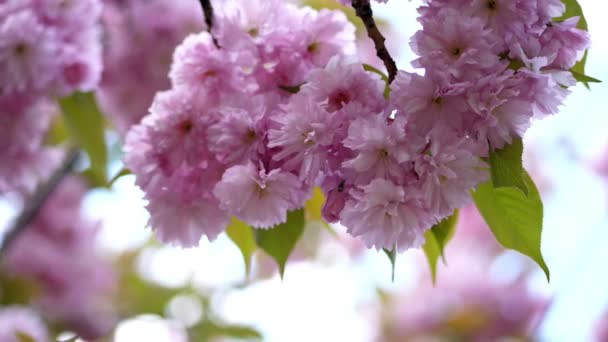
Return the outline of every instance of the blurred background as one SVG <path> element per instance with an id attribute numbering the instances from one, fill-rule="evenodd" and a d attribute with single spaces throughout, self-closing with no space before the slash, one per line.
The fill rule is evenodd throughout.
<path id="1" fill-rule="evenodd" d="M 438 265 L 435 285 L 422 251 L 412 250 L 397 256 L 392 280 L 391 263 L 382 251 L 367 250 L 361 242 L 346 235 L 344 229 L 311 220 L 289 261 L 282 280 L 271 257 L 255 250 L 249 270 L 240 251 L 224 233 L 211 243 L 203 239 L 197 248 L 183 249 L 158 243 L 148 227 L 142 192 L 134 185 L 134 175 L 119 177 L 110 187 L 83 192 L 82 206 L 75 205 L 96 235 L 88 247 L 94 261 L 69 279 L 99 290 L 103 294 L 90 303 L 72 302 L 79 310 L 67 310 L 56 325 L 52 319 L 49 328 L 64 341 L 74 340 L 74 330 L 104 329 L 108 332 L 100 341 L 236 341 L 240 340 L 301 341 L 608 341 L 608 247 L 608 124 L 605 101 L 608 91 L 606 83 L 592 84 L 590 91 L 578 84 L 558 115 L 535 123 L 525 136 L 525 164 L 540 189 L 545 208 L 542 250 L 551 272 L 551 283 L 531 260 L 517 253 L 503 250 L 491 235 L 474 207 L 463 208 L 455 235 L 445 253 L 446 264 Z M 201 30 L 196 21 L 202 18 L 197 2 L 177 1 L 167 9 L 167 21 L 151 36 L 136 30 L 147 22 L 131 22 L 131 33 L 143 41 L 148 38 L 160 50 L 142 73 L 160 75 L 156 83 L 150 82 L 149 96 L 162 87 L 173 47 L 188 33 Z M 408 63 L 415 58 L 407 42 L 418 28 L 416 9 L 422 1 L 391 0 L 388 4 L 374 4 L 374 11 L 400 69 L 415 71 Z M 608 81 L 608 46 L 602 36 L 608 29 L 604 16 L 608 5 L 602 1 L 580 0 L 593 38 L 587 62 L 587 75 Z M 40 291 L 25 278 L 11 276 L 11 272 L 0 272 L 0 301 L 1 305 L 30 304 Z M 121 136 L 113 130 L 106 131 L 110 161 L 110 175 L 121 171 Z M 20 210 L 20 203 L 4 197 L 0 201 L 0 227 L 6 227 Z M 359 29 L 361 60 L 382 69 L 370 43 Z M 126 53 L 108 49 L 103 58 L 138 64 L 145 50 Z M 108 87 L 99 100 L 102 109 L 127 108 L 112 98 L 112 92 L 126 92 Z M 108 1 L 103 20 L 116 25 L 128 20 L 110 11 L 121 1 Z M 303 1 L 314 7 L 342 8 L 331 0 Z M 33 302 L 56 314 L 58 305 L 48 298 Z M 104 37 L 110 44 L 125 32 L 106 32 Z M 106 70 L 104 81 L 122 76 L 120 70 Z M 175 36 L 157 41 L 167 29 Z M 98 327 L 89 327 L 90 322 L 83 322 L 89 314 Z M 80 270 L 81 263 L 65 266 Z M 30 254 L 10 257 L 30 259 Z M 63 198 L 63 209 L 71 200 Z M 96 268 L 94 276 L 88 268 Z"/>

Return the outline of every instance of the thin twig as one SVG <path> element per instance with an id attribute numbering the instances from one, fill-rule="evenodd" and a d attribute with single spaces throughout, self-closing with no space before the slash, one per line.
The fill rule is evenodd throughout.
<path id="1" fill-rule="evenodd" d="M 377 56 L 382 60 L 387 70 L 389 83 L 393 82 L 398 70 L 396 64 L 385 45 L 385 38 L 379 30 L 373 17 L 373 14 L 369 0 L 352 0 L 352 5 L 356 12 L 356 14 L 363 22 L 366 28 L 369 37 L 373 40 L 375 47 Z"/>
<path id="2" fill-rule="evenodd" d="M 35 218 L 42 207 L 48 198 L 61 182 L 72 170 L 78 160 L 80 153 L 78 149 L 72 149 L 68 154 L 65 160 L 53 174 L 49 178 L 45 183 L 41 184 L 27 201 L 24 208 L 16 219 L 12 227 L 6 234 L 0 246 L 0 254 L 4 254 L 12 242 Z"/>
<path id="3" fill-rule="evenodd" d="M 211 36 L 213 41 L 214 45 L 219 48 L 219 46 L 218 42 L 216 38 L 213 34 L 212 32 L 214 21 L 214 12 L 213 7 L 211 3 L 211 0 L 200 0 L 200 3 L 204 13 L 206 26 L 207 26 L 207 30 Z"/>

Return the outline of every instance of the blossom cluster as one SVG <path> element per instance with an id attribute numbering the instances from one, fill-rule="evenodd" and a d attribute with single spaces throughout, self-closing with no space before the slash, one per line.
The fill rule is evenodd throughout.
<path id="1" fill-rule="evenodd" d="M 44 177 L 50 168 L 46 163 L 56 159 L 57 152 L 42 148 L 42 141 L 54 112 L 48 103 L 52 97 L 65 96 L 75 91 L 87 91 L 95 88 L 101 73 L 101 45 L 98 21 L 101 11 L 101 2 L 97 0 L 64 1 L 60 0 L 12 0 L 0 2 L 0 119 L 4 132 L 0 140 L 0 159 L 12 162 L 0 165 L 0 194 L 9 191 L 31 191 L 38 175 Z"/>
<path id="2" fill-rule="evenodd" d="M 66 178 L 45 203 L 32 223 L 11 242 L 3 259 L 3 264 L 11 276 L 33 281 L 39 290 L 34 303 L 53 321 L 62 323 L 85 338 L 95 338 L 105 334 L 114 323 L 111 311 L 108 306 L 114 287 L 115 277 L 110 267 L 95 250 L 95 241 L 98 225 L 82 215 L 81 210 L 82 200 L 87 187 L 78 178 Z"/>
<path id="3" fill-rule="evenodd" d="M 469 191 L 488 178 L 488 167 L 483 160 L 492 150 L 501 148 L 523 134 L 532 119 L 555 113 L 575 81 L 569 71 L 589 44 L 587 33 L 576 28 L 577 18 L 553 22 L 565 9 L 560 0 L 529 1 L 429 0 L 420 10 L 422 27 L 411 40 L 412 49 L 420 56 L 412 65 L 425 69 L 423 75 L 400 71 L 389 88 L 377 74 L 365 71 L 353 55 L 354 30 L 341 13 L 324 10 L 318 12 L 277 1 L 233 1 L 220 8 L 213 31 L 188 36 L 176 50 L 170 74 L 172 88 L 156 96 L 147 116 L 127 134 L 125 164 L 137 175 L 137 184 L 145 191 L 151 222 L 162 240 L 192 246 L 205 234 L 211 240 L 223 230 L 233 215 L 256 228 L 270 228 L 285 221 L 287 211 L 301 208 L 315 186 L 320 186 L 326 198 L 322 216 L 329 222 L 341 222 L 350 234 L 361 237 L 369 247 L 404 250 L 424 243 L 424 231 L 470 201 Z"/>
<path id="4" fill-rule="evenodd" d="M 46 99 L 40 99 L 32 103 L 26 95 L 0 96 L 0 126 L 2 130 L 0 137 L 0 164 L 0 194 L 15 191 L 22 193 L 27 193 L 33 190 L 39 180 L 48 177 L 53 166 L 59 162 L 62 154 L 61 149 L 49 147 L 43 147 L 43 141 L 46 133 L 56 112 L 56 108 Z"/>
<path id="5" fill-rule="evenodd" d="M 170 88 L 168 73 L 174 48 L 190 33 L 197 32 L 203 29 L 202 20 L 203 14 L 198 1 L 184 0 L 169 1 L 157 0 L 107 0 L 104 4 L 102 19 L 104 30 L 103 71 L 99 88 L 96 94 L 103 111 L 110 117 L 121 134 L 125 134 L 130 126 L 138 123 L 145 114 L 157 91 Z"/>
<path id="6" fill-rule="evenodd" d="M 77 90 L 91 90 L 96 84 L 101 72 L 101 47 L 99 43 L 99 27 L 96 22 L 101 12 L 101 2 L 93 0 L 76 1 L 46 0 L 17 0 L 3 3 L 0 7 L 0 76 L 0 94 L 5 95 L 19 93 L 65 95 Z"/>

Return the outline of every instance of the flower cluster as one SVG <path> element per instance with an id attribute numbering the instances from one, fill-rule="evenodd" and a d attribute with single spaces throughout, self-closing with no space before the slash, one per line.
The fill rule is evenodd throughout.
<path id="1" fill-rule="evenodd" d="M 142 0 L 116 1 L 112 0 L 104 3 L 102 20 L 104 25 L 104 67 L 97 97 L 104 112 L 108 114 L 121 134 L 125 134 L 130 126 L 138 123 L 145 114 L 156 92 L 170 88 L 170 84 L 167 76 L 171 62 L 171 57 L 175 48 L 188 34 L 202 30 L 202 19 L 203 14 L 197 1 L 186 0 L 172 1 L 155 0 L 151 1 Z"/>
<path id="2" fill-rule="evenodd" d="M 114 285 L 114 277 L 109 264 L 105 263 L 95 251 L 95 243 L 97 224 L 86 219 L 80 212 L 82 199 L 86 190 L 84 184 L 75 178 L 68 178 L 57 188 L 46 202 L 34 220 L 9 246 L 3 261 L 11 275 L 35 281 L 40 288 L 36 303 L 52 320 L 64 323 L 81 336 L 88 338 L 95 338 L 106 333 L 114 322 L 108 304 Z"/>
<path id="3" fill-rule="evenodd" d="M 297 161 L 277 158 L 277 153 L 282 152 L 277 131 L 277 141 L 269 141 L 272 130 L 280 126 L 292 91 L 308 81 L 312 72 L 325 66 L 332 56 L 355 52 L 354 28 L 340 11 L 318 11 L 275 0 L 271 1 L 243 1 L 227 2 L 224 7 L 218 8 L 213 33 L 217 41 L 207 32 L 191 35 L 176 49 L 170 73 L 171 90 L 157 94 L 147 116 L 127 134 L 125 163 L 137 176 L 137 184 L 145 191 L 151 216 L 150 225 L 158 229 L 160 239 L 188 246 L 196 245 L 203 234 L 212 239 L 225 229 L 232 214 L 259 228 L 269 228 L 286 220 L 287 210 L 301 208 L 310 194 L 316 175 L 298 170 Z M 321 165 L 309 165 L 310 171 L 318 171 Z M 306 108 L 295 108 L 307 116 Z"/>
<path id="4" fill-rule="evenodd" d="M 9 191 L 29 192 L 40 178 L 46 176 L 51 165 L 57 162 L 58 152 L 42 147 L 42 141 L 56 110 L 50 103 L 50 97 L 65 96 L 75 91 L 87 91 L 96 87 L 101 71 L 101 46 L 98 21 L 101 11 L 101 4 L 99 0 L 64 1 L 60 0 L 13 0 L 0 2 L 0 121 L 3 132 L 0 142 L 0 159 L 12 161 L 0 165 L 0 194 Z"/>
<path id="5" fill-rule="evenodd" d="M 21 193 L 27 193 L 33 190 L 39 180 L 47 178 L 54 165 L 58 164 L 62 154 L 60 149 L 48 147 L 42 147 L 45 134 L 56 112 L 56 108 L 44 98 L 30 104 L 30 99 L 24 95 L 4 97 L 0 96 L 0 125 L 3 131 L 0 135 L 0 160 L 4 161 L 0 165 L 0 194 L 13 191 Z"/>
<path id="6" fill-rule="evenodd" d="M 94 0 L 73 1 L 51 0 L 16 0 L 0 4 L 0 76 L 0 94 L 4 96 L 17 93 L 65 95 L 77 90 L 90 90 L 96 85 L 101 71 L 101 46 L 99 42 L 99 28 L 96 22 L 101 12 L 101 2 Z"/>
<path id="7" fill-rule="evenodd" d="M 577 18 L 555 23 L 551 20 L 565 11 L 559 0 L 530 1 L 430 0 L 420 9 L 422 28 L 412 39 L 412 49 L 420 56 L 413 64 L 424 69 L 424 75 L 400 71 L 385 94 L 386 84 L 378 75 L 365 71 L 353 56 L 353 29 L 339 12 L 310 10 L 275 1 L 232 1 L 220 10 L 211 36 L 207 32 L 189 36 L 176 50 L 170 73 L 172 89 L 157 95 L 147 117 L 127 134 L 125 163 L 136 174 L 138 185 L 145 191 L 152 222 L 161 239 L 188 246 L 196 244 L 202 234 L 212 239 L 225 228 L 232 214 L 256 228 L 268 228 L 285 221 L 287 211 L 301 208 L 315 186 L 320 186 L 326 198 L 322 216 L 329 222 L 341 222 L 350 234 L 361 237 L 369 247 L 405 250 L 422 244 L 427 229 L 470 201 L 469 191 L 488 178 L 487 165 L 481 159 L 524 133 L 532 119 L 555 113 L 575 81 L 569 71 L 589 43 L 586 33 L 576 28 Z"/>

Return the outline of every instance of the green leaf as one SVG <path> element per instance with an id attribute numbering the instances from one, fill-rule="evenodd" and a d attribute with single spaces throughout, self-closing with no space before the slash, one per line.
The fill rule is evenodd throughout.
<path id="1" fill-rule="evenodd" d="M 58 145 L 64 142 L 69 138 L 69 134 L 66 127 L 63 116 L 56 116 L 53 120 L 47 132 L 45 143 L 52 145 Z"/>
<path id="2" fill-rule="evenodd" d="M 263 229 L 255 229 L 255 238 L 257 245 L 274 259 L 278 264 L 281 277 L 283 276 L 286 263 L 290 254 L 294 248 L 304 229 L 305 223 L 305 217 L 303 208 L 295 211 L 288 212 L 286 222 L 267 230 Z"/>
<path id="3" fill-rule="evenodd" d="M 385 73 L 371 65 L 363 63 L 362 65 L 364 70 L 370 72 L 378 74 L 385 83 L 384 96 L 387 100 L 389 98 L 390 94 L 390 83 L 388 77 Z"/>
<path id="4" fill-rule="evenodd" d="M 391 250 L 390 250 L 383 248 L 384 253 L 387 255 L 391 263 L 391 268 L 392 266 L 391 273 L 391 280 L 394 281 L 395 275 L 395 269 L 396 261 L 397 249 L 395 245 Z"/>
<path id="5" fill-rule="evenodd" d="M 106 176 L 107 164 L 107 151 L 104 133 L 105 124 L 104 119 L 97 106 L 93 93 L 82 93 L 78 92 L 66 98 L 59 99 L 59 104 L 63 113 L 66 125 L 71 136 L 86 152 L 90 161 L 90 169 L 85 173 L 90 179 L 95 186 L 105 186 L 107 183 Z"/>
<path id="6" fill-rule="evenodd" d="M 538 264 L 544 271 L 549 282 L 550 274 L 541 252 L 541 242 L 543 219 L 543 204 L 535 184 L 525 170 L 522 177 L 529 191 L 527 196 L 517 187 L 494 188 L 491 181 L 479 185 L 472 195 L 478 209 L 498 241 L 506 248 L 512 249 L 528 256 Z"/>
<path id="7" fill-rule="evenodd" d="M 254 328 L 242 325 L 228 325 L 210 320 L 204 320 L 188 330 L 192 341 L 216 341 L 220 337 L 253 341 L 261 340 L 263 337 L 260 332 L 255 329 Z"/>
<path id="8" fill-rule="evenodd" d="M 587 85 L 589 84 L 587 83 L 602 83 L 602 81 L 598 79 L 594 78 L 590 76 L 585 75 L 578 72 L 574 71 L 574 67 L 572 70 L 570 70 L 574 78 L 579 82 L 581 82 Z"/>
<path id="9" fill-rule="evenodd" d="M 322 214 L 322 208 L 325 201 L 324 195 L 319 187 L 315 187 L 313 190 L 313 194 L 310 200 L 307 201 L 305 205 L 305 210 L 306 214 L 305 216 L 307 220 L 323 221 Z"/>
<path id="10" fill-rule="evenodd" d="M 430 267 L 433 284 L 436 280 L 436 272 L 437 262 L 440 256 L 445 264 L 446 262 L 444 252 L 445 247 L 452 237 L 454 233 L 456 225 L 458 221 L 458 209 L 453 214 L 435 225 L 425 233 L 425 243 L 422 247 Z"/>
<path id="11" fill-rule="evenodd" d="M 363 63 L 362 65 L 364 70 L 366 71 L 375 73 L 381 76 L 382 80 L 386 81 L 384 82 L 389 82 L 388 77 L 385 73 L 371 65 Z"/>
<path id="12" fill-rule="evenodd" d="M 226 231 L 227 236 L 232 240 L 239 249 L 243 257 L 245 263 L 247 276 L 249 275 L 251 263 L 251 256 L 255 251 L 257 247 L 255 239 L 253 230 L 250 226 L 243 222 L 233 217 L 232 222 L 228 227 Z"/>
<path id="13" fill-rule="evenodd" d="M 524 194 L 528 195 L 528 189 L 522 177 L 524 170 L 522 165 L 523 143 L 521 138 L 515 138 L 511 144 L 504 147 L 502 149 L 491 152 L 489 158 L 491 177 L 493 184 L 495 188 L 508 187 L 518 187 Z"/>

